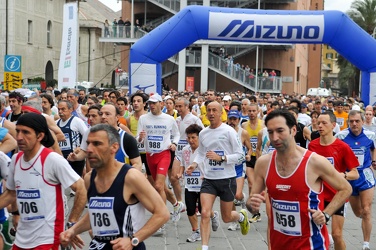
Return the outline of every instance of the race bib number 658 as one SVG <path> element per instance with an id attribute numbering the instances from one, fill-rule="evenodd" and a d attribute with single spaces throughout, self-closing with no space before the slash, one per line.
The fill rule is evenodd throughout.
<path id="1" fill-rule="evenodd" d="M 271 204 L 272 202 L 273 222 L 274 226 L 274 230 L 278 231 L 286 235 L 295 236 L 302 236 L 301 228 L 300 207 L 299 202 L 295 202 L 276 200 L 272 199 Z"/>

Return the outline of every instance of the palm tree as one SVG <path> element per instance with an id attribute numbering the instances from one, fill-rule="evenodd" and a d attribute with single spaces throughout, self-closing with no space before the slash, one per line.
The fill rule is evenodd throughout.
<path id="1" fill-rule="evenodd" d="M 356 0 L 351 4 L 351 8 L 347 13 L 352 20 L 355 22 L 368 33 L 372 35 L 376 26 L 376 0 Z"/>
<path id="2" fill-rule="evenodd" d="M 368 33 L 371 35 L 373 34 L 376 26 L 376 0 L 354 0 L 351 5 L 351 9 L 346 14 L 356 23 Z M 359 88 L 360 70 L 353 65 L 345 59 L 340 57 L 337 62 L 340 69 L 339 75 L 338 76 L 339 80 L 342 85 L 348 84 L 348 94 L 350 97 L 354 93 L 359 96 Z"/>

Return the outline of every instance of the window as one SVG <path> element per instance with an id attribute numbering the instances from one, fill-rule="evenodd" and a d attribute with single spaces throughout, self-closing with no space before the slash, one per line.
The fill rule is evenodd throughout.
<path id="1" fill-rule="evenodd" d="M 338 53 L 335 53 L 335 59 L 338 59 Z"/>
<path id="2" fill-rule="evenodd" d="M 27 40 L 28 38 L 27 42 L 30 43 L 32 43 L 32 30 L 33 32 L 32 27 L 32 21 L 30 20 L 28 20 L 28 36 Z"/>
<path id="3" fill-rule="evenodd" d="M 326 53 L 326 59 L 333 59 L 333 53 Z"/>
<path id="4" fill-rule="evenodd" d="M 51 21 L 48 21 L 47 26 L 47 46 L 51 46 L 51 31 L 52 25 Z"/>
<path id="5" fill-rule="evenodd" d="M 327 65 L 331 70 L 331 64 L 327 64 Z"/>

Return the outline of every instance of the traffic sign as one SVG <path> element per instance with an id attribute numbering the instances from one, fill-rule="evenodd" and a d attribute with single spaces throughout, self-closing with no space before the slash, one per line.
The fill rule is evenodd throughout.
<path id="1" fill-rule="evenodd" d="M 22 86 L 22 73 L 20 72 L 4 72 L 4 90 L 12 90 L 23 87 Z"/>
<path id="2" fill-rule="evenodd" d="M 4 64 L 4 72 L 21 72 L 21 56 L 11 55 L 5 55 Z"/>

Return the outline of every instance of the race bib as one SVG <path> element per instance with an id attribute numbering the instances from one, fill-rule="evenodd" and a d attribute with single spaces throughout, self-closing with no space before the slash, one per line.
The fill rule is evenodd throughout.
<path id="1" fill-rule="evenodd" d="M 178 144 L 177 151 L 181 151 L 188 143 L 187 140 L 179 140 Z"/>
<path id="2" fill-rule="evenodd" d="M 148 146 L 150 150 L 155 152 L 159 152 L 162 146 L 163 138 L 163 136 L 148 136 Z"/>
<path id="3" fill-rule="evenodd" d="M 275 151 L 275 148 L 271 146 L 269 146 L 268 149 L 267 153 L 271 153 L 271 152 Z"/>
<path id="4" fill-rule="evenodd" d="M 334 164 L 334 158 L 332 157 L 326 157 L 329 162 L 335 167 Z"/>
<path id="5" fill-rule="evenodd" d="M 336 120 L 337 124 L 341 127 L 344 126 L 344 118 L 337 118 Z"/>
<path id="6" fill-rule="evenodd" d="M 252 137 L 250 138 L 250 142 L 252 147 L 252 151 L 255 152 L 256 152 L 257 144 L 257 136 Z"/>
<path id="7" fill-rule="evenodd" d="M 364 162 L 364 154 L 365 154 L 364 150 L 360 148 L 356 149 L 351 148 L 353 149 L 352 150 L 357 158 L 359 163 L 359 167 L 362 167 Z"/>
<path id="8" fill-rule="evenodd" d="M 145 144 L 143 143 L 137 143 L 137 146 L 140 153 L 142 153 L 146 152 L 145 148 Z"/>
<path id="9" fill-rule="evenodd" d="M 372 185 L 370 186 L 374 186 L 375 184 L 375 178 L 372 170 L 370 169 L 372 168 L 367 168 L 363 170 L 363 175 L 364 173 L 365 178 L 367 181 L 368 182 Z"/>
<path id="10" fill-rule="evenodd" d="M 200 192 L 201 187 L 202 183 L 201 172 L 197 169 L 191 173 L 191 175 L 184 174 L 185 185 L 187 189 L 191 192 Z"/>
<path id="11" fill-rule="evenodd" d="M 271 201 L 273 217 L 274 230 L 278 231 L 286 235 L 295 236 L 302 236 L 301 228 L 300 207 L 299 202 L 295 202 L 276 200 L 272 199 Z"/>
<path id="12" fill-rule="evenodd" d="M 114 205 L 114 197 L 91 197 L 89 201 L 89 207 L 88 205 L 89 210 L 90 220 L 92 230 L 94 236 L 112 236 L 120 234 L 119 228 L 116 219 L 113 209 Z"/>
<path id="13" fill-rule="evenodd" d="M 31 221 L 40 220 L 45 218 L 44 205 L 43 201 L 41 197 L 41 191 L 39 190 L 34 189 L 32 190 L 17 190 L 17 202 L 21 219 L 23 221 Z"/>
<path id="14" fill-rule="evenodd" d="M 59 146 L 62 151 L 71 150 L 71 143 L 69 133 L 64 133 L 65 140 L 63 141 L 61 141 L 59 142 Z"/>
<path id="15" fill-rule="evenodd" d="M 220 161 L 216 161 L 214 160 L 208 159 L 209 163 L 209 171 L 220 171 L 224 170 L 223 164 L 224 163 Z M 213 151 L 220 156 L 224 156 L 224 151 Z"/>

